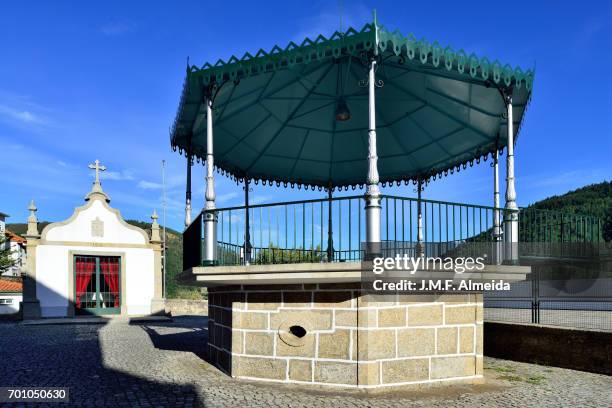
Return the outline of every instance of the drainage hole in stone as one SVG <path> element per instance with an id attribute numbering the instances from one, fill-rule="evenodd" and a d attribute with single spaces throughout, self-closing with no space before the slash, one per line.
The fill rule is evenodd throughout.
<path id="1" fill-rule="evenodd" d="M 297 325 L 294 325 L 289 328 L 289 332 L 298 338 L 303 338 L 307 333 L 306 329 L 301 326 Z"/>

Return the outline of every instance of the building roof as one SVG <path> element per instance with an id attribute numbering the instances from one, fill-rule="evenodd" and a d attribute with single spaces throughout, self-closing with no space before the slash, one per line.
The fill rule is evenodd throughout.
<path id="1" fill-rule="evenodd" d="M 0 212 L 0 217 L 9 217 L 11 216 L 5 213 L 1 212 Z"/>
<path id="2" fill-rule="evenodd" d="M 369 58 L 378 58 L 376 102 L 378 143 L 378 168 L 381 183 L 425 179 L 459 170 L 504 149 L 507 143 L 506 105 L 502 95 L 513 95 L 514 133 L 518 134 L 531 94 L 534 76 L 533 69 L 525 70 L 438 44 L 389 30 L 374 21 L 359 31 L 352 28 L 343 33 L 336 32 L 329 38 L 318 36 L 315 40 L 307 39 L 299 45 L 291 43 L 285 48 L 276 46 L 269 52 L 263 51 L 199 66 L 189 65 L 176 119 L 171 131 L 171 147 L 188 153 L 200 160 L 206 159 L 206 111 L 203 102 L 209 92 L 213 97 L 215 166 L 234 177 L 311 186 L 353 186 L 365 183 L 368 170 L 368 94 L 366 84 Z M 335 116 L 341 101 L 350 111 L 348 120 L 338 121 Z"/>
<path id="3" fill-rule="evenodd" d="M 6 237 L 12 242 L 16 242 L 18 243 L 25 244 L 27 240 L 19 235 L 18 235 L 7 229 L 5 232 Z"/>
<path id="4" fill-rule="evenodd" d="M 0 278 L 0 293 L 15 293 L 22 292 L 22 282 L 19 280 L 12 279 Z"/>

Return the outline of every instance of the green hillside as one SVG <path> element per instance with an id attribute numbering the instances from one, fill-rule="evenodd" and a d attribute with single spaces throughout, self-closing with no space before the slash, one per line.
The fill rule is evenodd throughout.
<path id="1" fill-rule="evenodd" d="M 604 181 L 604 182 L 583 187 L 558 196 L 553 196 L 537 202 L 527 208 L 553 210 L 569 213 L 589 215 L 601 218 L 602 222 L 602 231 L 604 239 L 608 242 L 612 241 L 612 182 Z"/>

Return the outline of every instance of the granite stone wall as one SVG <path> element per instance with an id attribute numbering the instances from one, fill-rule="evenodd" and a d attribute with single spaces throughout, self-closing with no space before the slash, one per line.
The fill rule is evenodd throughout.
<path id="1" fill-rule="evenodd" d="M 183 315 L 193 315 L 206 316 L 208 313 L 208 301 L 206 300 L 173 299 L 165 299 L 165 312 L 174 316 Z"/>
<path id="2" fill-rule="evenodd" d="M 482 295 L 374 295 L 362 292 L 359 284 L 300 284 L 296 285 L 228 286 L 209 289 L 209 335 L 208 354 L 211 362 L 233 377 L 260 380 L 367 388 L 455 381 L 480 382 L 483 372 L 483 312 Z"/>

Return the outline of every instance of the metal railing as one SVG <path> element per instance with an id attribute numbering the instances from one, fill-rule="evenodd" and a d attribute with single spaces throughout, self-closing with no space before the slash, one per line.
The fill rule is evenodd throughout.
<path id="1" fill-rule="evenodd" d="M 253 205 L 249 207 L 249 239 L 247 244 L 246 206 L 227 207 L 214 210 L 217 217 L 217 252 L 218 264 L 225 265 L 309 262 L 327 262 L 360 261 L 364 255 L 362 245 L 365 239 L 365 222 L 364 199 L 362 195 Z M 422 252 L 426 256 L 439 256 L 449 254 L 468 256 L 470 252 L 491 253 L 491 243 L 502 238 L 493 236 L 494 219 L 498 216 L 503 230 L 505 209 L 486 206 L 422 199 L 420 203 Z M 595 243 L 601 241 L 601 224 L 598 218 L 544 210 L 520 209 L 518 242 L 535 244 L 521 246 L 521 255 L 559 255 L 554 244 L 567 242 L 578 243 Z M 387 251 L 417 256 L 419 199 L 385 195 L 381 199 L 381 240 Z M 203 211 L 184 232 L 184 269 L 201 264 L 203 232 Z"/>
<path id="2" fill-rule="evenodd" d="M 484 291 L 485 320 L 530 324 L 531 323 L 549 325 L 612 331 L 612 246 L 608 243 L 592 244 L 594 255 L 587 258 L 570 260 L 553 257 L 544 260 L 522 259 L 531 266 L 531 273 L 527 275 L 526 280 L 512 283 L 509 291 Z M 574 244 L 564 244 L 566 253 L 572 252 Z"/>

